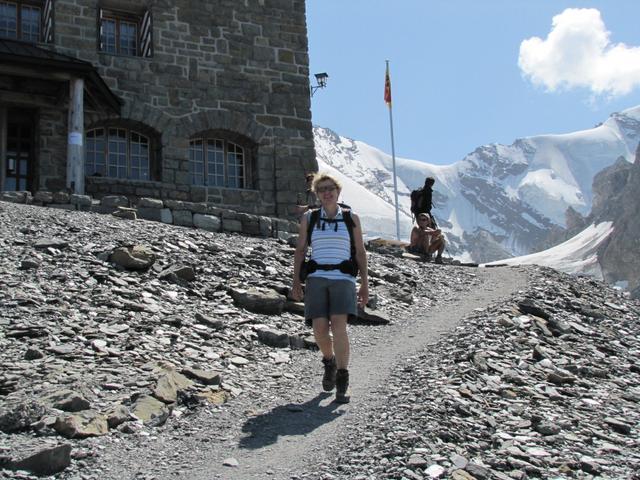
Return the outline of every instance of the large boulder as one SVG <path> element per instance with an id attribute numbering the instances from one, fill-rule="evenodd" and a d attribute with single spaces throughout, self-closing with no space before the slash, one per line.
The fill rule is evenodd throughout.
<path id="1" fill-rule="evenodd" d="M 264 291 L 253 288 L 247 290 L 239 289 L 231 289 L 231 295 L 236 305 L 249 311 L 256 313 L 271 315 L 281 315 L 287 298 L 273 290 Z"/>
<path id="2" fill-rule="evenodd" d="M 154 198 L 143 197 L 138 200 L 137 207 L 139 208 L 162 209 L 164 208 L 164 204 L 162 200 Z"/>
<path id="3" fill-rule="evenodd" d="M 71 445 L 67 444 L 60 444 L 54 445 L 47 443 L 43 444 L 33 445 L 26 449 L 17 452 L 11 456 L 6 463 L 5 468 L 12 470 L 23 470 L 38 475 L 53 475 L 62 471 L 71 465 Z"/>
<path id="4" fill-rule="evenodd" d="M 214 370 L 205 370 L 194 368 L 186 368 L 181 371 L 185 376 L 199 383 L 206 385 L 219 385 L 221 382 L 221 372 Z"/>
<path id="5" fill-rule="evenodd" d="M 136 401 L 131 410 L 131 414 L 146 425 L 155 426 L 161 425 L 165 422 L 169 415 L 170 411 L 166 404 L 149 395 L 146 395 L 141 397 Z"/>
<path id="6" fill-rule="evenodd" d="M 290 347 L 290 343 L 289 336 L 286 332 L 270 328 L 263 328 L 256 331 L 260 342 L 266 345 L 279 348 L 286 348 Z"/>
<path id="7" fill-rule="evenodd" d="M 160 222 L 168 224 L 173 224 L 173 215 L 171 210 L 167 208 L 158 208 L 138 207 L 137 212 L 139 218 L 147 220 Z"/>
<path id="8" fill-rule="evenodd" d="M 156 259 L 155 255 L 149 248 L 139 245 L 135 245 L 131 246 L 125 246 L 114 249 L 109 258 L 111 262 L 128 270 L 145 270 L 152 266 Z"/>
<path id="9" fill-rule="evenodd" d="M 87 410 L 79 413 L 59 416 L 56 420 L 53 428 L 62 435 L 69 438 L 83 438 L 106 435 L 108 432 L 108 425 L 107 418 L 103 415 L 95 411 Z"/>
<path id="10" fill-rule="evenodd" d="M 34 401 L 26 401 L 24 402 L 18 402 L 10 404 L 6 401 L 0 408 L 0 431 L 7 433 L 11 433 L 26 430 L 34 423 L 44 416 L 47 412 L 46 408 L 41 403 Z"/>
<path id="11" fill-rule="evenodd" d="M 352 322 L 359 323 L 371 324 L 380 325 L 385 325 L 390 323 L 390 318 L 385 314 L 379 310 L 371 309 L 366 310 L 358 306 L 357 313 L 357 318 Z"/>
<path id="12" fill-rule="evenodd" d="M 159 277 L 162 280 L 168 281 L 174 283 L 181 284 L 185 282 L 193 281 L 196 278 L 194 269 L 190 266 L 180 265 L 174 265 L 160 272 Z"/>
<path id="13" fill-rule="evenodd" d="M 175 371 L 168 371 L 159 378 L 153 391 L 153 396 L 164 403 L 173 403 L 177 401 L 178 396 L 178 392 L 190 388 L 194 383 L 184 375 Z"/>
<path id="14" fill-rule="evenodd" d="M 221 228 L 221 221 L 219 217 L 213 215 L 209 215 L 197 213 L 193 215 L 193 223 L 195 227 L 205 230 L 215 232 L 219 232 Z"/>
<path id="15" fill-rule="evenodd" d="M 44 399 L 46 403 L 59 410 L 70 412 L 76 412 L 86 410 L 90 408 L 90 402 L 76 392 L 69 390 L 59 390 L 47 395 Z"/>
<path id="16" fill-rule="evenodd" d="M 101 206 L 109 208 L 117 209 L 117 207 L 129 207 L 129 201 L 127 197 L 123 196 L 112 195 L 110 196 L 104 196 L 101 200 Z"/>

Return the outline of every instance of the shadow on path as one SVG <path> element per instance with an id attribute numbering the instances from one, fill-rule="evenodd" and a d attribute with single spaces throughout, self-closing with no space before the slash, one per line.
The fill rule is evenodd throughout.
<path id="1" fill-rule="evenodd" d="M 323 392 L 303 404 L 291 403 L 274 408 L 270 411 L 251 418 L 243 425 L 242 430 L 247 435 L 240 440 L 239 447 L 247 449 L 258 449 L 276 443 L 279 437 L 299 435 L 306 435 L 321 426 L 334 420 L 339 416 L 335 411 L 340 405 L 332 401 L 324 406 L 319 403 L 333 394 L 329 392 Z"/>

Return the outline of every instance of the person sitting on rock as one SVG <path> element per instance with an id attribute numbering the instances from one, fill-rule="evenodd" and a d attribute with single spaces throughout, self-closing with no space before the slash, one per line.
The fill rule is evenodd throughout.
<path id="1" fill-rule="evenodd" d="M 411 253 L 422 255 L 426 255 L 429 260 L 433 253 L 436 253 L 435 263 L 442 263 L 442 255 L 446 244 L 444 236 L 439 228 L 434 228 L 433 220 L 430 215 L 426 213 L 420 213 L 417 218 L 417 225 L 412 230 L 410 240 L 410 244 L 406 249 Z"/>

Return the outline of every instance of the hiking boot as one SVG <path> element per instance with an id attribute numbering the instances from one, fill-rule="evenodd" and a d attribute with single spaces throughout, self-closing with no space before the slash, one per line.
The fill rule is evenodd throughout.
<path id="1" fill-rule="evenodd" d="M 330 359 L 323 358 L 322 361 L 324 365 L 324 374 L 322 382 L 322 386 L 324 391 L 329 391 L 333 390 L 336 384 L 336 367 L 335 356 Z"/>
<path id="2" fill-rule="evenodd" d="M 349 403 L 350 399 L 349 384 L 349 374 L 348 370 L 344 369 L 338 369 L 336 376 L 336 394 L 335 401 L 338 403 Z"/>
<path id="3" fill-rule="evenodd" d="M 434 261 L 437 264 L 442 264 L 443 262 L 443 260 L 441 256 L 437 256 Z"/>

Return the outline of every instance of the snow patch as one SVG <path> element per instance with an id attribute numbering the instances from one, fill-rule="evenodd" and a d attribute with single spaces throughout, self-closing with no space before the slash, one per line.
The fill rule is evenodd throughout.
<path id="1" fill-rule="evenodd" d="M 484 265 L 495 265 L 499 264 L 516 265 L 532 264 L 549 267 L 566 273 L 575 274 L 579 273 L 591 275 L 598 279 L 604 279 L 597 258 L 597 251 L 599 247 L 609 236 L 614 230 L 612 222 L 603 222 L 598 224 L 593 224 L 575 236 L 561 244 L 546 250 L 532 254 L 488 263 Z"/>

